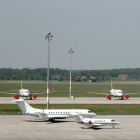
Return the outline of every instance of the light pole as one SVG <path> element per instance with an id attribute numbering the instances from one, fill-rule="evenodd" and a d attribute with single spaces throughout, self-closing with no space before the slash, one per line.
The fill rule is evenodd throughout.
<path id="1" fill-rule="evenodd" d="M 48 62 L 47 75 L 47 109 L 49 109 L 49 74 L 50 60 L 50 40 L 52 40 L 53 35 L 52 35 L 50 31 L 49 31 L 45 37 L 45 40 L 48 40 Z"/>
<path id="2" fill-rule="evenodd" d="M 67 52 L 70 53 L 71 57 L 70 70 L 70 90 L 69 97 L 71 100 L 71 76 L 72 64 L 72 53 L 74 53 L 74 51 L 72 49 L 71 47 L 70 50 Z"/>

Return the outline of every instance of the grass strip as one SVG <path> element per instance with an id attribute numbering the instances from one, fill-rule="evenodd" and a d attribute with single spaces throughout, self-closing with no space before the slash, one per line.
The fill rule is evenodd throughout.
<path id="1" fill-rule="evenodd" d="M 99 113 L 119 113 L 117 114 L 126 113 L 140 113 L 140 104 L 110 104 L 112 105 L 108 104 L 50 104 L 50 109 L 88 109 L 98 114 Z M 0 113 L 4 113 L 2 112 L 9 113 L 17 113 L 21 111 L 17 105 L 15 104 L 0 104 Z M 46 104 L 33 104 L 30 106 L 33 106 L 35 108 L 46 109 Z"/>

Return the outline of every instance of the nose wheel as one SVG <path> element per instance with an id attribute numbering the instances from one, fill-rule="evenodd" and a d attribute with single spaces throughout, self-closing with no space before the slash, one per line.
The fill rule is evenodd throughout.
<path id="1" fill-rule="evenodd" d="M 121 96 L 121 100 L 124 100 L 123 96 L 122 98 Z"/>

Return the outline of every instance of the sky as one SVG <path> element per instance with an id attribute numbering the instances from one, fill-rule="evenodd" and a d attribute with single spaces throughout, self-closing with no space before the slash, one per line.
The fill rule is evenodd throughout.
<path id="1" fill-rule="evenodd" d="M 46 68 L 48 60 L 47 54 L 48 46 L 48 41 L 44 39 L 48 31 L 51 31 L 53 37 L 50 43 L 50 68 L 70 69 L 71 56 L 68 52 L 71 47 L 74 51 L 72 58 L 72 70 L 98 70 L 105 69 L 136 68 L 140 68 L 140 7 L 139 9 L 140 1 L 138 0 L 58 0 L 0 0 L 0 68 L 16 68 L 20 69 L 24 68 L 28 68 L 32 69 L 37 68 Z"/>

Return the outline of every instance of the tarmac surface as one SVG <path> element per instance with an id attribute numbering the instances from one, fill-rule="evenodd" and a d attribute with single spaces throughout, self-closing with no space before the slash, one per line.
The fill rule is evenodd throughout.
<path id="1" fill-rule="evenodd" d="M 133 98 L 122 100 L 117 99 L 119 98 L 113 98 L 110 100 L 109 100 L 105 98 L 96 98 L 98 97 L 94 98 L 92 97 L 90 98 L 83 98 L 85 97 L 81 98 L 83 97 L 77 98 L 77 97 L 73 100 L 68 99 L 70 98 L 62 97 L 63 98 L 57 97 L 50 97 L 49 100 L 50 104 L 140 104 L 140 98 Z M 39 97 L 36 99 L 30 100 L 26 100 L 26 102 L 28 102 L 30 104 L 45 104 L 47 100 L 46 97 Z M 11 97 L 0 97 L 0 104 L 14 104 L 16 103 L 10 101 L 15 100 Z M 25 99 L 24 97 L 21 98 Z"/>
<path id="2" fill-rule="evenodd" d="M 30 140 L 140 140 L 140 115 L 99 115 L 94 118 L 97 118 L 114 119 L 119 122 L 121 124 L 114 127 L 116 128 L 112 128 L 112 126 L 103 126 L 99 128 L 95 129 L 90 128 L 76 122 L 74 118 L 63 119 L 61 120 L 56 120 L 53 123 L 48 121 L 40 120 L 34 117 L 26 115 L 10 115 L 4 116 L 0 115 L 0 140 Z"/>

